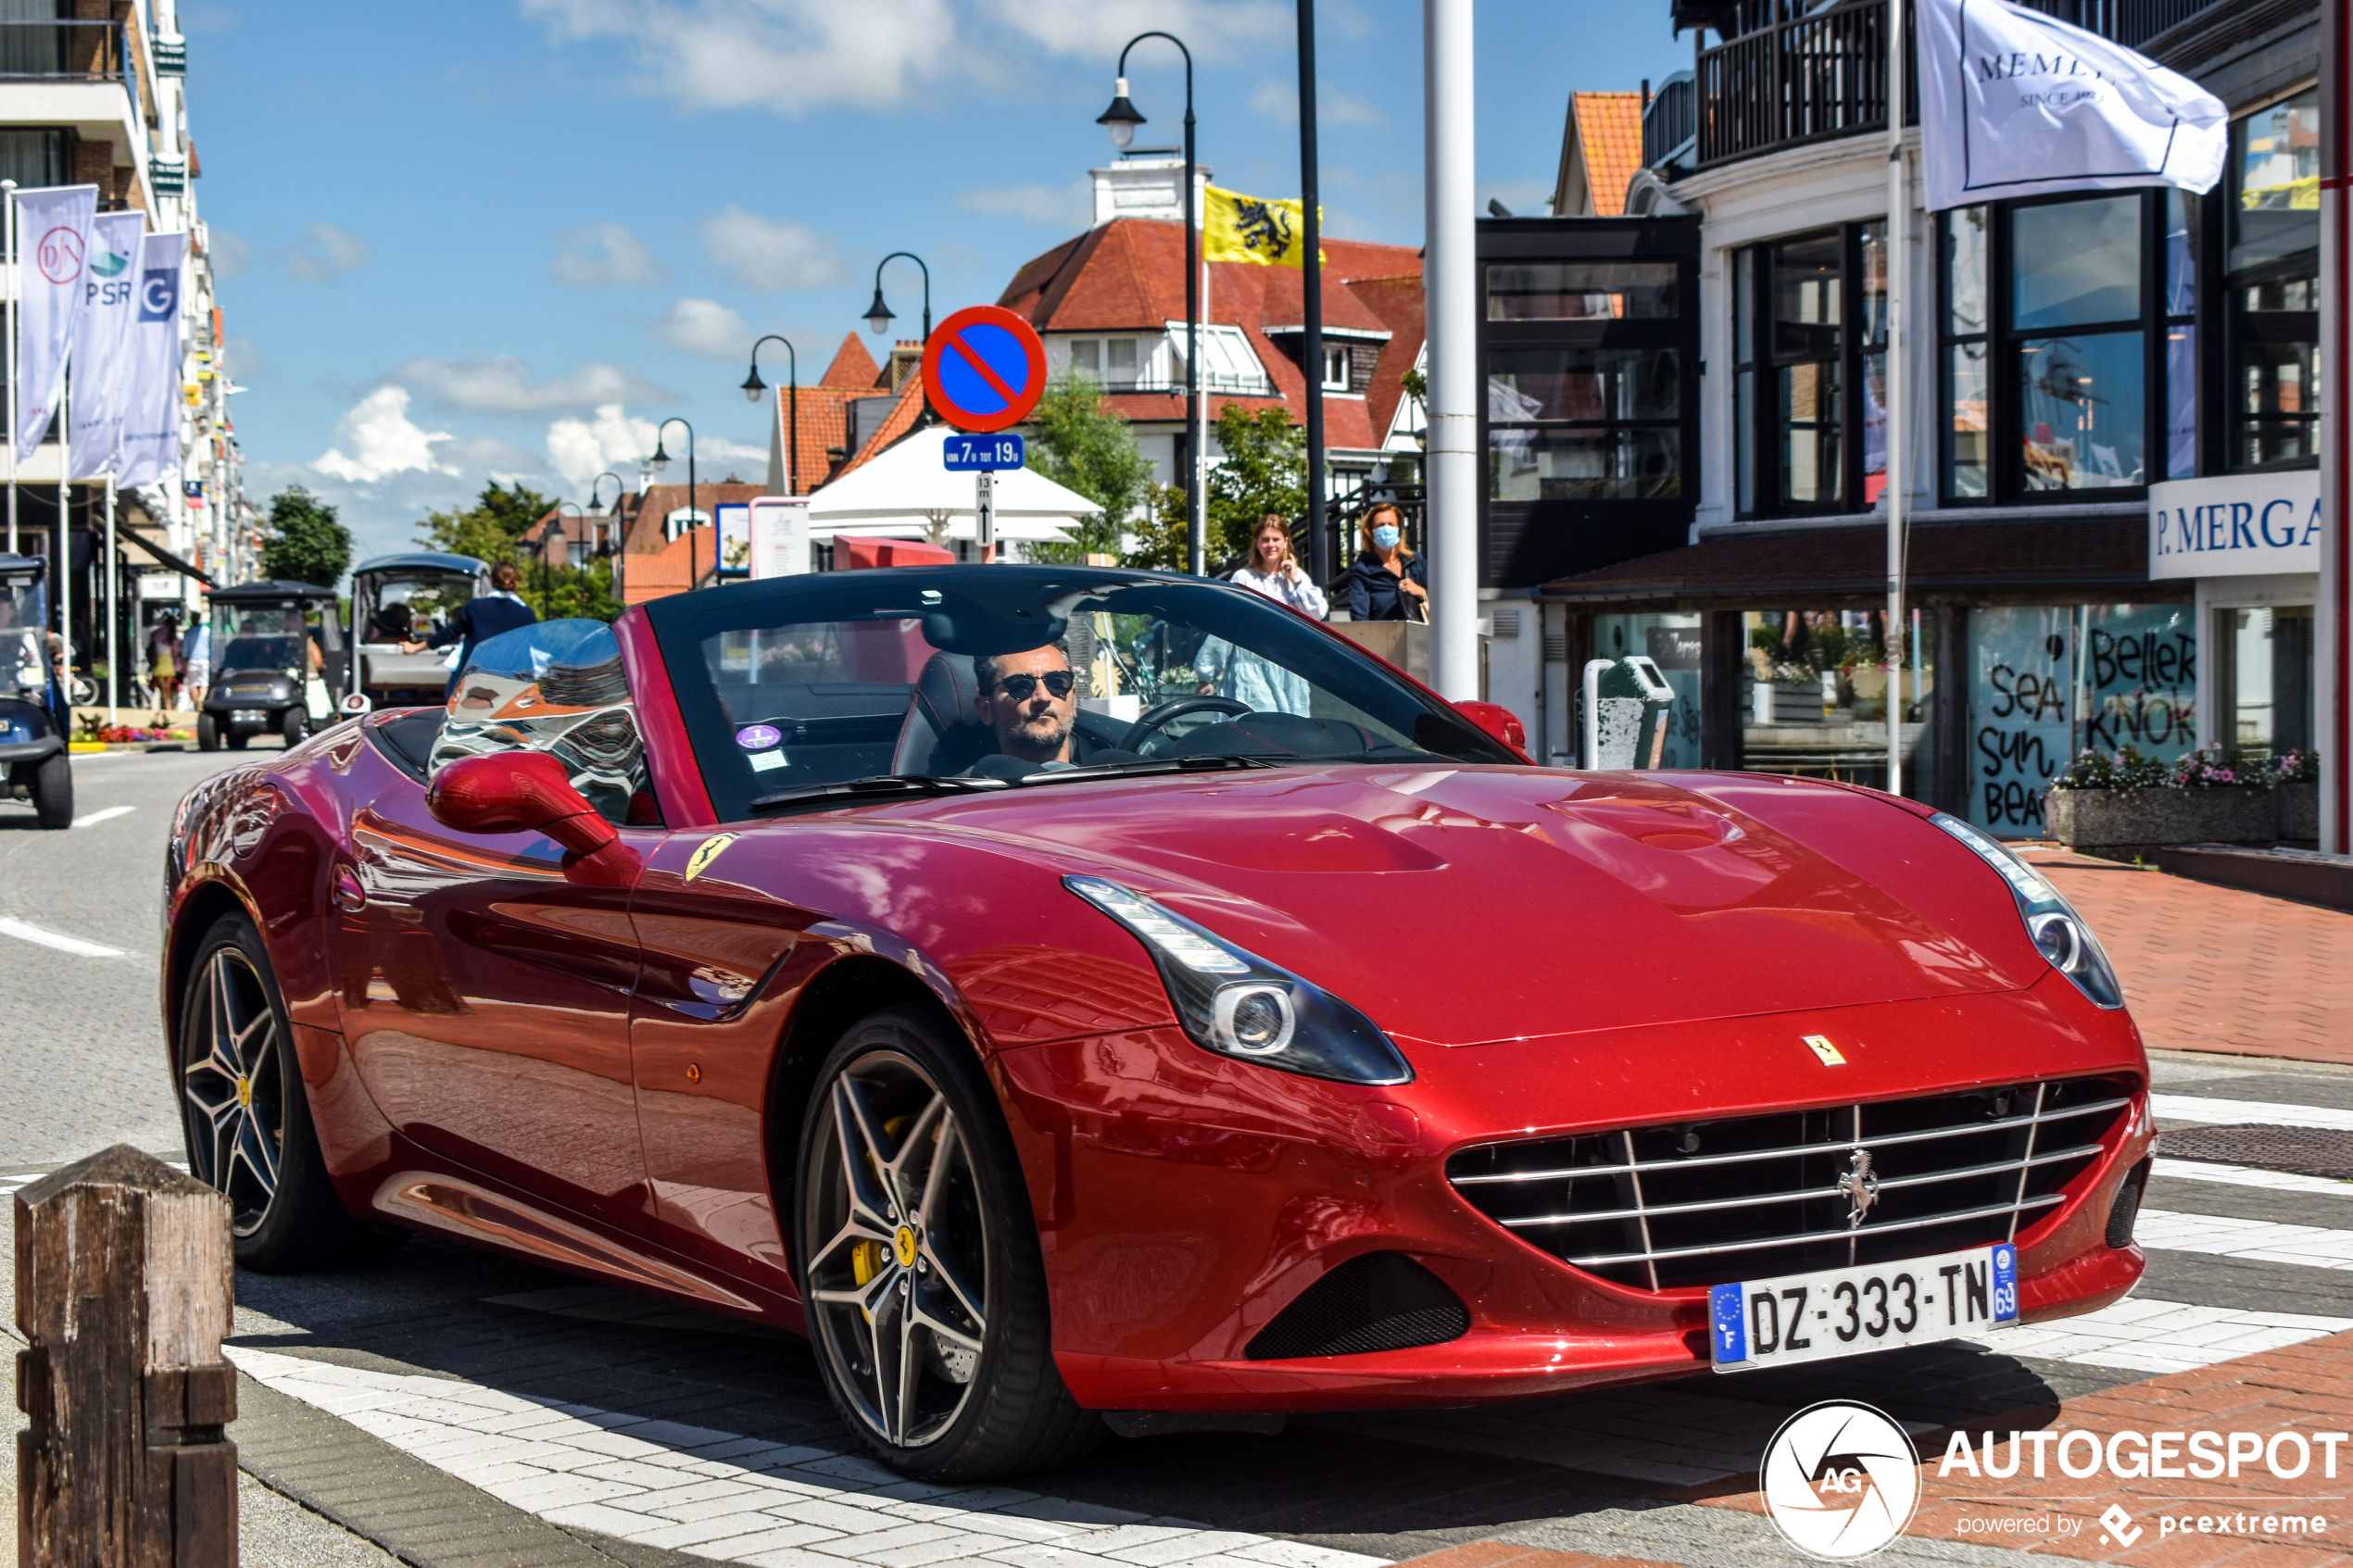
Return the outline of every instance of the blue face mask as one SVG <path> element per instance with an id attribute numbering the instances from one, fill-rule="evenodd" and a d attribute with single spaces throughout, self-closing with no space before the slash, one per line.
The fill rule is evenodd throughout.
<path id="1" fill-rule="evenodd" d="M 1380 525 L 1372 530 L 1372 539 L 1377 548 L 1385 551 L 1397 547 L 1401 538 L 1400 529 L 1393 525 Z"/>

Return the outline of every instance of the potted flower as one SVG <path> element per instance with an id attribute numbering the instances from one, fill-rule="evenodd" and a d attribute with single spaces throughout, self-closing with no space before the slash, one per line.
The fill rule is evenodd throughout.
<path id="1" fill-rule="evenodd" d="M 2134 746 L 2109 755 L 2088 750 L 2077 757 L 2051 782 L 2045 812 L 2054 835 L 2072 848 L 2211 843 L 2271 843 L 2281 835 L 2281 810 L 2270 765 L 2249 762 L 2218 746 L 2190 753 L 2171 761 L 2142 757 Z"/>

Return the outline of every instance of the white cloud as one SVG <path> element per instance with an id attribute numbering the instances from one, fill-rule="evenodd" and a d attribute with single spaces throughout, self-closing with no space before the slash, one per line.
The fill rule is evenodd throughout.
<path id="1" fill-rule="evenodd" d="M 656 422 L 626 415 L 623 403 L 615 402 L 598 406 L 590 419 L 569 417 L 553 420 L 546 439 L 549 458 L 557 471 L 576 489 L 591 483 L 596 474 L 610 470 L 631 480 L 638 460 L 651 454 L 656 445 Z"/>
<path id="2" fill-rule="evenodd" d="M 246 337 L 231 334 L 222 345 L 221 367 L 233 383 L 242 385 L 250 384 L 264 379 L 270 371 L 267 361 L 258 345 Z"/>
<path id="3" fill-rule="evenodd" d="M 550 277 L 559 284 L 586 288 L 641 283 L 655 279 L 661 270 L 654 257 L 627 229 L 618 223 L 599 222 L 578 226 L 563 235 L 559 251 L 551 265 Z"/>
<path id="4" fill-rule="evenodd" d="M 1249 46 L 1277 44 L 1296 40 L 1294 6 L 1271 0 L 1090 0 L 1083 5 L 1065 0 L 985 0 L 986 8 L 997 21 L 1051 52 L 1109 64 L 1129 40 L 1146 30 L 1165 30 L 1184 39 L 1199 57 L 1230 56 Z M 1148 61 L 1181 70 L 1181 60 L 1164 41 L 1155 40 L 1137 51 L 1130 65 L 1140 67 Z"/>
<path id="5" fill-rule="evenodd" d="M 386 385 L 370 393 L 345 416 L 338 427 L 335 445 L 313 462 L 320 473 L 358 484 L 371 484 L 390 475 L 409 470 L 453 473 L 458 470 L 435 456 L 434 445 L 454 439 L 447 433 L 426 432 L 407 418 L 410 394 L 399 385 Z"/>
<path id="6" fill-rule="evenodd" d="M 742 356 L 754 335 L 742 317 L 733 309 L 713 301 L 684 297 L 674 300 L 665 314 L 653 325 L 652 332 L 663 343 L 680 353 L 723 358 Z"/>
<path id="7" fill-rule="evenodd" d="M 847 273 L 835 242 L 799 223 L 762 218 L 732 205 L 705 221 L 700 232 L 712 263 L 736 273 L 755 294 L 821 287 L 838 282 Z"/>
<path id="8" fill-rule="evenodd" d="M 630 44 L 639 73 L 637 87 L 680 105 L 707 109 L 761 107 L 790 117 L 838 103 L 872 107 L 897 103 L 955 62 L 958 42 L 957 17 L 947 0 L 522 0 L 522 8 L 561 39 L 619 38 Z"/>
<path id="9" fill-rule="evenodd" d="M 975 211 L 1019 217 L 1031 221 L 1061 227 L 1086 227 L 1091 222 L 1093 210 L 1088 184 L 1082 181 L 1059 188 L 1035 184 L 1016 187 L 971 189 L 961 193 L 954 198 L 957 206 Z"/>
<path id="10" fill-rule="evenodd" d="M 765 446 L 749 445 L 717 436 L 705 436 L 700 439 L 698 451 L 698 477 L 706 483 L 733 474 L 740 479 L 757 483 L 764 480 L 769 453 Z M 671 472 L 662 476 L 668 480 L 676 475 L 675 466 Z"/>
<path id="11" fill-rule="evenodd" d="M 1319 88 L 1317 102 L 1319 126 L 1379 125 L 1385 119 L 1377 107 L 1327 88 Z M 1298 119 L 1298 90 L 1295 77 L 1289 79 L 1265 79 L 1254 90 L 1249 103 L 1253 110 L 1293 125 Z"/>
<path id="12" fill-rule="evenodd" d="M 534 383 L 527 364 L 511 355 L 490 357 L 420 358 L 396 366 L 386 380 L 412 386 L 438 405 L 480 412 L 510 413 L 590 406 L 618 399 L 665 400 L 673 395 L 624 368 L 606 362 L 584 361 L 569 375 Z"/>
<path id="13" fill-rule="evenodd" d="M 371 248 L 364 238 L 322 221 L 309 224 L 303 243 L 282 248 L 275 257 L 279 266 L 289 276 L 299 281 L 331 284 L 341 276 L 364 265 L 371 258 Z"/>
<path id="14" fill-rule="evenodd" d="M 249 270 L 253 256 L 253 245 L 240 235 L 217 224 L 208 224 L 206 232 L 209 243 L 213 275 L 218 280 L 224 281 L 242 276 Z"/>

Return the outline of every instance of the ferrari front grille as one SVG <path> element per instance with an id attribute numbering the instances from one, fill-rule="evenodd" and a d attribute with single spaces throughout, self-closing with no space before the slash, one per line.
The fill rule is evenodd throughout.
<path id="1" fill-rule="evenodd" d="M 2132 1100 L 2129 1081 L 2096 1078 L 2047 1081 L 1905 1099 L 1630 1128 L 1547 1140 L 1478 1146 L 1453 1156 L 1446 1172 L 1458 1194 L 1500 1225 L 1572 1264 L 1619 1284 L 1651 1289 L 1681 1288 L 1815 1269 L 1894 1261 L 2013 1237 L 2067 1198 L 2064 1189 L 2099 1156 Z"/>

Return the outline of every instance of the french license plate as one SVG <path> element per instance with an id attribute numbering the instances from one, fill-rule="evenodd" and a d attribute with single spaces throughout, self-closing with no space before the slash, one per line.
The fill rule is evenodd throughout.
<path id="1" fill-rule="evenodd" d="M 2017 1325 L 2019 1301 L 2015 1247 L 2002 1243 L 1916 1259 L 1715 1286 L 1710 1290 L 1710 1333 L 1713 1368 L 1718 1372 L 1738 1372 L 1935 1342 Z"/>
<path id="2" fill-rule="evenodd" d="M 262 723 L 267 721 L 267 710 L 248 709 L 240 709 L 232 711 L 232 721 L 238 723 Z"/>

